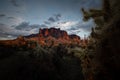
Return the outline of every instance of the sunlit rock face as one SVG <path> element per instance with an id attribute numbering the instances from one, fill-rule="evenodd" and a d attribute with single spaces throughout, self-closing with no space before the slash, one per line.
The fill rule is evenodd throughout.
<path id="1" fill-rule="evenodd" d="M 25 36 L 25 39 L 28 40 L 33 40 L 37 42 L 42 45 L 45 45 L 50 46 L 51 45 L 56 46 L 60 44 L 71 45 L 69 44 L 74 44 L 79 45 L 81 40 L 80 37 L 74 34 L 72 35 L 68 35 L 68 33 L 66 31 L 54 28 L 51 28 L 47 29 L 49 28 L 45 28 L 43 29 L 39 29 L 39 33 L 38 34 L 34 34 L 27 36 Z"/>
<path id="2" fill-rule="evenodd" d="M 2 40 L 0 41 L 0 45 L 13 46 L 19 46 L 17 47 L 23 46 L 27 44 L 27 42 L 23 36 L 17 36 L 19 37 L 13 40 Z"/>
<path id="3" fill-rule="evenodd" d="M 58 46 L 60 44 L 68 46 L 86 46 L 88 41 L 87 39 L 80 39 L 80 37 L 74 34 L 70 35 L 68 35 L 68 33 L 66 31 L 54 28 L 51 28 L 47 29 L 49 28 L 45 28 L 43 29 L 39 29 L 39 32 L 37 34 L 33 34 L 26 36 L 19 36 L 15 39 L 14 40 L 10 40 L 0 41 L 0 45 L 1 44 L 12 46 L 32 46 L 30 45 L 35 46 L 36 42 L 37 43 L 43 46 L 50 46 L 48 47 L 53 46 Z"/>

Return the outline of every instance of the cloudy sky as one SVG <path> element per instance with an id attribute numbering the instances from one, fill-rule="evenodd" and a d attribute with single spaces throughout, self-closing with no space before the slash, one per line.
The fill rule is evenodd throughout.
<path id="1" fill-rule="evenodd" d="M 82 37 L 85 35 L 89 35 L 91 27 L 95 26 L 94 25 L 94 23 L 92 19 L 87 22 L 84 22 L 82 18 L 83 18 L 83 15 L 80 9 L 83 8 L 87 9 L 94 8 L 100 9 L 101 7 L 101 0 L 0 0 L 0 40 L 7 39 L 13 39 L 20 35 L 26 35 L 38 33 L 39 28 L 47 28 L 54 27 L 62 29 L 60 30 L 65 30 L 70 34 L 76 34 Z"/>

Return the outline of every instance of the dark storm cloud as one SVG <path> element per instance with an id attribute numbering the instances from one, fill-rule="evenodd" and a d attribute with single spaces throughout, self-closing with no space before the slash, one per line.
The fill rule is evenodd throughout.
<path id="1" fill-rule="evenodd" d="M 44 24 L 42 24 L 41 23 L 40 28 L 47 28 L 48 26 Z"/>
<path id="2" fill-rule="evenodd" d="M 30 31 L 34 29 L 38 29 L 39 31 L 39 28 L 45 28 L 49 27 L 44 24 L 38 25 L 40 24 L 29 24 L 29 22 L 21 22 L 23 23 L 18 24 L 20 25 L 14 26 L 11 27 L 15 27 L 16 30 L 19 30 Z"/>
<path id="3" fill-rule="evenodd" d="M 0 14 L 0 18 L 5 17 L 7 15 L 3 14 Z"/>
<path id="4" fill-rule="evenodd" d="M 23 27 L 22 29 L 16 29 L 16 27 L 13 27 L 13 26 L 8 26 L 9 25 L 3 24 L 3 23 L 0 23 L 0 39 L 13 39 L 13 38 L 16 38 L 17 36 L 22 35 L 24 36 L 25 35 L 31 34 L 31 32 L 30 31 L 32 31 L 32 33 L 35 33 L 37 29 L 34 28 L 35 30 L 32 29 L 30 31 L 27 31 L 27 29 L 25 31 Z M 37 27 L 37 25 L 30 25 L 30 27 Z M 27 23 L 26 24 L 27 24 Z M 24 24 L 25 25 L 25 24 Z M 20 26 L 20 25 L 19 25 Z M 33 30 L 33 31 L 32 30 Z"/>
<path id="5" fill-rule="evenodd" d="M 0 40 L 3 40 L 10 39 L 8 38 L 9 34 L 4 33 L 0 32 Z"/>
<path id="6" fill-rule="evenodd" d="M 60 20 L 61 16 L 61 14 L 56 14 L 54 15 L 56 20 L 56 21 Z"/>
<path id="7" fill-rule="evenodd" d="M 51 17 L 48 19 L 48 21 L 53 22 L 57 21 L 54 19 L 56 18 Z"/>
<path id="8" fill-rule="evenodd" d="M 11 2 L 13 6 L 18 7 L 20 6 L 17 1 L 18 0 L 10 0 L 10 2 Z"/>
<path id="9" fill-rule="evenodd" d="M 39 28 L 44 28 L 48 27 L 44 24 L 39 25 L 37 24 L 30 24 L 27 22 L 24 22 L 20 23 L 20 24 L 16 26 L 16 25 L 9 26 L 5 24 L 0 23 L 0 37 L 1 41 L 3 39 L 13 39 L 19 36 L 20 35 L 24 36 L 32 34 L 38 33 Z"/>
<path id="10" fill-rule="evenodd" d="M 43 22 L 45 23 L 39 26 L 44 27 L 42 26 L 47 27 L 49 27 L 45 25 L 49 25 L 60 20 L 61 16 L 61 14 L 56 14 L 52 16 L 48 18 L 49 19 Z"/>
<path id="11" fill-rule="evenodd" d="M 0 32 L 4 32 L 10 29 L 9 28 L 9 27 L 6 26 L 6 24 L 0 23 Z"/>
<path id="12" fill-rule="evenodd" d="M 48 18 L 48 21 L 52 22 L 56 22 L 60 20 L 61 16 L 61 14 L 57 14 L 53 15 L 53 16 Z"/>
<path id="13" fill-rule="evenodd" d="M 50 24 L 50 22 L 46 21 L 43 22 L 48 25 Z"/>
<path id="14" fill-rule="evenodd" d="M 4 26 L 6 24 L 0 23 L 0 26 Z"/>
<path id="15" fill-rule="evenodd" d="M 16 17 L 9 17 L 8 15 L 4 14 L 0 14 L 0 18 L 4 18 L 3 17 L 7 19 L 16 19 Z"/>
<path id="16" fill-rule="evenodd" d="M 9 17 L 8 15 L 4 14 L 0 14 L 0 18 L 5 17 L 7 19 L 16 19 L 16 17 Z"/>
<path id="17" fill-rule="evenodd" d="M 8 36 L 15 37 L 19 36 L 20 34 L 19 35 L 8 32 L 0 32 L 0 37 L 1 37 L 5 38 L 3 37 L 7 38 Z"/>
<path id="18" fill-rule="evenodd" d="M 5 24 L 1 23 L 0 24 L 0 30 L 1 36 L 2 34 L 7 35 L 11 34 L 12 30 L 13 29 L 9 26 Z"/>
<path id="19" fill-rule="evenodd" d="M 0 24 L 0 39 L 7 39 L 9 37 L 10 39 L 10 34 L 12 38 L 13 36 L 13 38 L 19 35 L 14 34 L 14 30 L 11 30 L 13 29 L 5 24 L 1 23 Z"/>
<path id="20" fill-rule="evenodd" d="M 7 19 L 17 19 L 14 17 L 7 17 Z"/>
<path id="21" fill-rule="evenodd" d="M 6 37 L 10 34 L 5 33 L 0 31 L 0 37 Z"/>
<path id="22" fill-rule="evenodd" d="M 35 28 L 39 28 L 41 26 L 37 24 L 33 24 L 31 25 L 27 22 L 23 22 L 18 25 L 14 27 L 16 28 L 14 29 L 21 30 L 29 31 Z"/>

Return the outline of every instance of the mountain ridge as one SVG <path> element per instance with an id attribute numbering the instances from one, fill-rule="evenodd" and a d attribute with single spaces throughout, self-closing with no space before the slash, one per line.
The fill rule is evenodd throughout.
<path id="1" fill-rule="evenodd" d="M 24 37 L 28 40 L 37 41 L 39 44 L 44 45 L 50 46 L 51 44 L 55 45 L 62 44 L 67 44 L 74 43 L 72 44 L 76 43 L 74 44 L 79 44 L 81 39 L 80 38 L 80 37 L 74 34 L 70 35 L 68 35 L 68 33 L 66 31 L 62 30 L 59 29 L 61 28 L 47 28 L 41 29 L 40 27 L 39 31 L 40 32 L 36 34 L 32 34 Z"/>
<path id="2" fill-rule="evenodd" d="M 67 46 L 71 45 L 75 45 L 79 46 L 81 45 L 85 45 L 89 42 L 88 41 L 87 39 L 82 40 L 78 35 L 73 34 L 69 35 L 66 31 L 62 30 L 59 29 L 61 28 L 46 28 L 42 29 L 40 28 L 38 33 L 29 35 L 27 36 L 20 36 L 17 38 L 13 40 L 0 41 L 0 45 L 2 42 L 2 44 L 11 45 L 18 45 L 16 46 L 25 45 L 29 45 L 27 44 L 31 45 L 31 42 L 36 42 L 42 46 L 58 46 L 60 44 L 65 45 L 69 45 Z"/>

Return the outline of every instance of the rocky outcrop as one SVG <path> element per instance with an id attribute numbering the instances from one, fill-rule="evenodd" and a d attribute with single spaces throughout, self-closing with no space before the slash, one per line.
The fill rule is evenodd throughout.
<path id="1" fill-rule="evenodd" d="M 32 40 L 37 42 L 42 45 L 47 45 L 48 46 L 52 45 L 56 46 L 54 45 L 64 44 L 68 45 L 71 44 L 75 44 L 79 45 L 81 40 L 79 36 L 75 35 L 68 35 L 68 33 L 66 31 L 62 30 L 59 29 L 61 28 L 55 29 L 57 28 L 51 28 L 47 29 L 49 28 L 45 28 L 43 29 L 39 29 L 39 33 L 38 34 L 34 34 L 27 36 L 25 36 L 25 39 L 28 40 Z"/>
<path id="2" fill-rule="evenodd" d="M 37 43 L 41 45 L 42 46 L 58 46 L 60 44 L 68 46 L 80 46 L 85 45 L 88 43 L 86 42 L 82 39 L 80 39 L 80 37 L 74 34 L 70 35 L 68 35 L 68 33 L 66 31 L 54 28 L 51 28 L 47 29 L 49 28 L 45 28 L 43 29 L 39 29 L 39 32 L 37 34 L 33 34 L 26 36 L 20 36 L 17 38 L 13 40 L 10 40 L 0 41 L 0 45 L 1 44 L 9 46 L 27 46 L 29 47 L 37 45 L 35 44 Z"/>
<path id="3" fill-rule="evenodd" d="M 25 40 L 23 36 L 19 36 L 19 37 L 13 40 L 2 40 L 0 41 L 0 45 L 13 46 L 22 46 L 26 45 L 27 41 Z"/>

